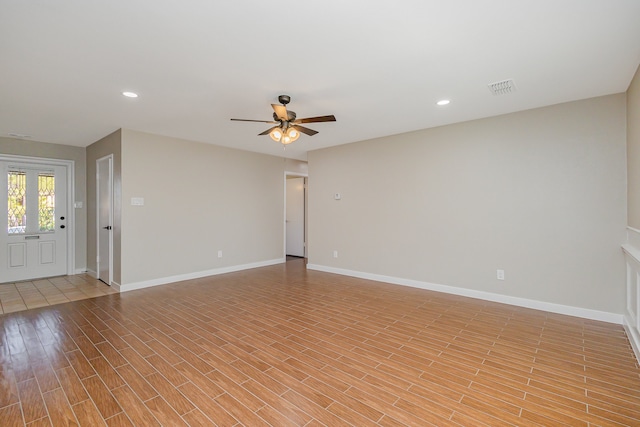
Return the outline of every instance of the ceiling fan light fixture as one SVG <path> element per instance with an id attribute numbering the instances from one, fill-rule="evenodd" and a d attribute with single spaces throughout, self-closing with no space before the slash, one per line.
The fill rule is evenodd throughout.
<path id="1" fill-rule="evenodd" d="M 286 135 L 290 140 L 290 142 L 293 142 L 297 140 L 300 136 L 300 132 L 293 128 L 289 128 L 286 133 Z"/>
<path id="2" fill-rule="evenodd" d="M 286 145 L 296 141 L 300 136 L 300 132 L 293 128 L 289 128 L 285 130 L 279 127 L 277 127 L 270 132 L 269 135 L 274 141 L 282 143 L 284 145 Z"/>
<path id="3" fill-rule="evenodd" d="M 274 128 L 269 134 L 272 139 L 277 142 L 280 142 L 283 136 L 283 133 L 281 129 L 279 128 Z"/>

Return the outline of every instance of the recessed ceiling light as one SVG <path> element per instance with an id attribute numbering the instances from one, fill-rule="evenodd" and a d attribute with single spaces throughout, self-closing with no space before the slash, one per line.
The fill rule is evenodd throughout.
<path id="1" fill-rule="evenodd" d="M 138 94 L 133 92 L 127 91 L 123 92 L 122 91 L 122 95 L 126 97 L 133 98 L 137 98 L 138 96 Z"/>
<path id="2" fill-rule="evenodd" d="M 450 100 L 446 99 L 444 99 L 437 102 L 438 107 L 439 106 L 443 106 L 446 105 L 450 103 Z"/>

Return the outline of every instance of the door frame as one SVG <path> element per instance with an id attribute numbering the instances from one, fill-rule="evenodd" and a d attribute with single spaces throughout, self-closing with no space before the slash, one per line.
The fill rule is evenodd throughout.
<path id="1" fill-rule="evenodd" d="M 68 221 L 67 240 L 67 258 L 66 275 L 72 275 L 80 273 L 75 271 L 75 232 L 76 226 L 75 217 L 75 161 L 62 159 L 35 157 L 5 154 L 0 154 L 0 161 L 60 166 L 65 167 L 66 171 L 67 185 L 67 217 Z"/>
<path id="2" fill-rule="evenodd" d="M 110 199 L 109 216 L 112 229 L 109 235 L 109 264 L 108 285 L 111 286 L 113 281 L 113 231 L 114 205 L 113 201 L 114 187 L 113 167 L 114 163 L 114 154 L 110 154 L 97 159 L 96 160 L 96 241 L 96 253 L 97 257 L 96 262 L 96 277 L 100 277 L 100 263 L 99 259 L 100 251 L 100 186 L 98 172 L 100 170 L 98 165 L 102 161 L 109 160 L 108 166 L 109 172 L 109 180 L 108 184 L 110 195 Z"/>
<path id="3" fill-rule="evenodd" d="M 285 171 L 284 174 L 283 190 L 284 194 L 283 219 L 283 258 L 286 262 L 287 253 L 286 255 L 286 240 L 287 236 L 286 223 L 286 214 L 287 200 L 286 196 L 287 190 L 287 176 L 301 177 L 305 178 L 304 212 L 304 257 L 307 258 L 308 256 L 308 249 L 307 232 L 308 228 L 307 211 L 307 201 L 308 193 L 307 189 L 308 173 L 302 173 Z"/>

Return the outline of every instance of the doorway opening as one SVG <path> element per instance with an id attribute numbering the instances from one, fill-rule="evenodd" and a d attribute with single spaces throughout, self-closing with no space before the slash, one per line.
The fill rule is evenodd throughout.
<path id="1" fill-rule="evenodd" d="M 97 255 L 97 279 L 111 286 L 113 278 L 113 155 L 109 155 L 96 160 L 96 169 L 97 173 L 96 182 L 96 217 Z"/>
<path id="2" fill-rule="evenodd" d="M 285 242 L 284 254 L 287 261 L 298 259 L 306 259 L 307 253 L 307 176 L 293 173 L 285 173 Z"/>

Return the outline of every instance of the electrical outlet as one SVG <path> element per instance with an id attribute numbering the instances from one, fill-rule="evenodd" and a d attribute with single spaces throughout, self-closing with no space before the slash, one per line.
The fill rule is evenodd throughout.
<path id="1" fill-rule="evenodd" d="M 333 252 L 333 258 L 338 258 L 338 252 L 339 251 L 335 250 Z"/>
<path id="2" fill-rule="evenodd" d="M 223 257 L 223 253 L 222 250 L 218 250 L 218 253 L 217 254 L 218 258 L 222 258 Z"/>
<path id="3" fill-rule="evenodd" d="M 505 274 L 504 270 L 500 269 L 498 269 L 497 272 L 497 279 L 500 280 L 505 280 Z"/>

